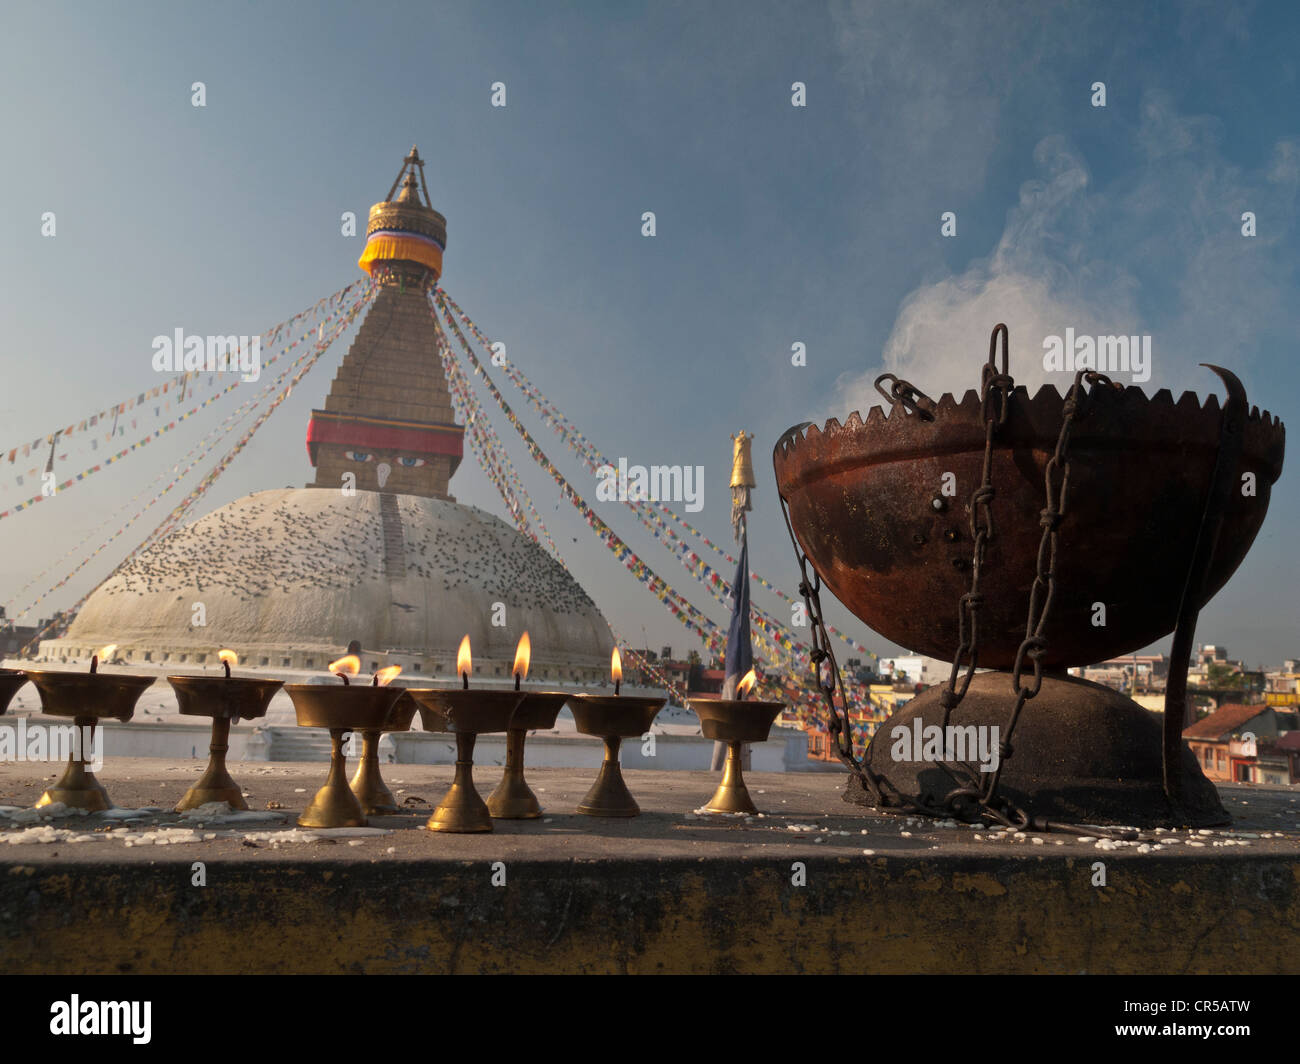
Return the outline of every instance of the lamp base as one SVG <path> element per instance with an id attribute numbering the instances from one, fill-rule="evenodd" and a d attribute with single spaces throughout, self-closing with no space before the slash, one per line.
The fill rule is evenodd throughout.
<path id="1" fill-rule="evenodd" d="M 367 827 L 367 821 L 360 804 L 348 785 L 346 773 L 346 762 L 342 744 L 343 737 L 350 729 L 332 728 L 330 732 L 332 746 L 330 771 L 326 783 L 317 793 L 307 808 L 297 820 L 298 826 L 312 828 Z"/>
<path id="2" fill-rule="evenodd" d="M 368 730 L 363 732 L 363 749 L 359 766 L 350 783 L 350 787 L 366 815 L 397 813 L 398 809 L 395 797 L 382 779 L 378 757 L 378 746 L 382 732 Z"/>
<path id="3" fill-rule="evenodd" d="M 68 770 L 55 785 L 44 792 L 35 804 L 36 809 L 60 802 L 69 808 L 82 809 L 93 812 L 104 811 L 115 807 L 105 788 L 89 770 L 79 773 L 80 779 L 72 778 L 73 774 Z"/>
<path id="4" fill-rule="evenodd" d="M 231 786 L 207 786 L 210 773 L 205 773 L 204 777 L 186 792 L 174 808 L 174 812 L 182 812 L 200 807 L 213 802 L 227 803 L 233 811 L 247 811 L 249 807 L 242 794 L 240 787 L 231 780 Z"/>
<path id="5" fill-rule="evenodd" d="M 576 808 L 577 813 L 594 816 L 611 817 L 633 817 L 639 815 L 640 809 L 627 787 L 622 776 L 619 755 L 621 740 L 620 736 L 606 736 L 604 740 L 606 747 L 605 757 L 596 780 Z"/>
<path id="6" fill-rule="evenodd" d="M 524 746 L 527 732 L 522 729 L 510 729 L 507 734 L 507 759 L 502 779 L 487 801 L 487 806 L 492 817 L 500 819 L 535 819 L 541 817 L 542 811 L 539 801 L 524 778 Z"/>
<path id="7" fill-rule="evenodd" d="M 246 811 L 248 807 L 241 789 L 228 772 L 225 762 L 228 746 L 230 719 L 216 716 L 213 720 L 209 763 L 202 776 L 186 793 L 174 808 L 174 812 L 183 812 L 213 802 L 225 802 L 234 810 Z"/>
<path id="8" fill-rule="evenodd" d="M 46 790 L 35 804 L 36 809 L 59 803 L 71 808 L 95 812 L 104 811 L 115 807 L 106 790 L 84 760 L 85 750 L 77 750 L 77 745 L 89 734 L 92 744 L 97 722 L 97 718 L 75 718 L 78 738 L 63 774 L 55 784 Z"/>
<path id="9" fill-rule="evenodd" d="M 758 810 L 752 801 L 743 777 L 741 757 L 741 743 L 737 741 L 727 742 L 727 756 L 720 785 L 704 807 L 708 812 L 735 814 L 756 814 Z"/>
<path id="10" fill-rule="evenodd" d="M 453 781 L 448 791 L 426 823 L 428 830 L 455 833 L 472 833 L 489 832 L 493 830 L 489 808 L 478 793 L 472 778 L 474 745 L 477 737 L 476 732 L 457 732 L 457 757 Z"/>

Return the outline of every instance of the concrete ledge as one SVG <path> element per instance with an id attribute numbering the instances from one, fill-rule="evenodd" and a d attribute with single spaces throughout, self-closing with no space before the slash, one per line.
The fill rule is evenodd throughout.
<path id="1" fill-rule="evenodd" d="M 1124 884 L 1103 892 L 1089 886 L 1089 869 L 1076 859 L 1017 862 L 991 860 L 807 859 L 807 887 L 793 888 L 789 866 L 770 861 L 647 859 L 636 861 L 533 861 L 508 866 L 508 885 L 492 888 L 486 862 L 296 862 L 209 868 L 220 889 L 191 887 L 188 863 L 124 866 L 9 866 L 0 870 L 0 953 L 6 973 L 698 973 L 1294 973 L 1300 970 L 1299 862 L 1267 858 L 1202 859 L 1177 867 L 1159 859 L 1129 859 L 1113 874 Z"/>
<path id="2" fill-rule="evenodd" d="M 0 827 L 0 970 L 13 974 L 549 972 L 602 973 L 1300 973 L 1300 837 L 1294 791 L 1254 787 L 1224 789 L 1236 834 L 1188 835 L 1159 852 L 1104 851 L 1071 835 L 1018 843 L 866 813 L 841 802 L 837 777 L 754 774 L 750 788 L 772 814 L 749 822 L 693 815 L 717 778 L 707 773 L 629 772 L 627 777 L 645 812 L 633 821 L 598 820 L 570 813 L 590 774 L 540 768 L 532 779 L 549 811 L 547 821 L 501 822 L 490 836 L 441 835 L 420 828 L 450 775 L 439 767 L 388 766 L 389 785 L 426 800 L 410 811 L 372 821 L 392 832 L 359 838 L 323 833 L 306 842 L 291 822 L 247 828 L 205 827 L 219 837 L 183 844 L 126 846 L 103 824 L 94 842 L 11 842 L 25 826 Z M 189 781 L 195 766 L 142 760 L 114 767 L 123 777 L 105 780 L 116 799 L 145 794 L 155 803 Z M 234 773 L 258 794 L 300 809 L 320 781 L 323 766 L 273 765 L 262 778 Z M 0 801 L 36 797 L 11 766 L 0 767 Z M 179 817 L 159 813 L 138 833 L 174 831 Z M 479 789 L 489 791 L 497 772 L 485 766 Z M 95 833 L 91 818 L 76 818 L 75 831 Z M 1094 886 L 1096 863 L 1105 865 L 1106 887 Z M 195 886 L 194 862 L 203 863 L 206 885 Z"/>

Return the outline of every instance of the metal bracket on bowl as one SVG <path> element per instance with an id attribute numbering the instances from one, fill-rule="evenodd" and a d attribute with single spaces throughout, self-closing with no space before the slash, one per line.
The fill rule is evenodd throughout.
<path id="1" fill-rule="evenodd" d="M 1236 477 L 1243 446 L 1244 430 L 1248 415 L 1247 395 L 1239 379 L 1228 369 L 1203 363 L 1223 380 L 1228 392 L 1222 414 L 1219 447 L 1207 497 L 1181 599 L 1171 652 L 1166 688 L 1163 727 L 1163 778 L 1165 794 L 1176 809 L 1181 809 L 1184 787 L 1181 757 L 1187 678 L 1195 629 L 1205 584 Z"/>

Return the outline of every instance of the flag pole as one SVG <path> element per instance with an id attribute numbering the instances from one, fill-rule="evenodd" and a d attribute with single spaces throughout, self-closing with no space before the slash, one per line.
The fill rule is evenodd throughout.
<path id="1" fill-rule="evenodd" d="M 740 545 L 740 554 L 731 592 L 732 614 L 726 645 L 722 699 L 737 698 L 737 684 L 753 666 L 753 658 L 750 619 L 749 570 L 747 535 L 747 512 L 752 509 L 752 491 L 756 486 L 751 453 L 752 435 L 742 430 L 733 436 L 733 465 L 731 478 L 733 534 Z M 711 763 L 712 771 L 721 771 L 725 763 L 727 744 L 715 741 Z M 750 744 L 743 744 L 741 751 L 742 770 L 750 767 Z"/>

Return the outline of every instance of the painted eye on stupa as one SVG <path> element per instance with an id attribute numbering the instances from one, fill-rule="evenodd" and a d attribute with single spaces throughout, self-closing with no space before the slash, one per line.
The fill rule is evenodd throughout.
<path id="1" fill-rule="evenodd" d="M 396 460 L 401 467 L 414 468 L 421 467 L 426 464 L 426 460 L 421 458 L 399 457 Z"/>
<path id="2" fill-rule="evenodd" d="M 350 460 L 363 463 L 372 461 L 375 457 L 373 453 L 356 451 L 345 451 L 345 457 Z"/>

